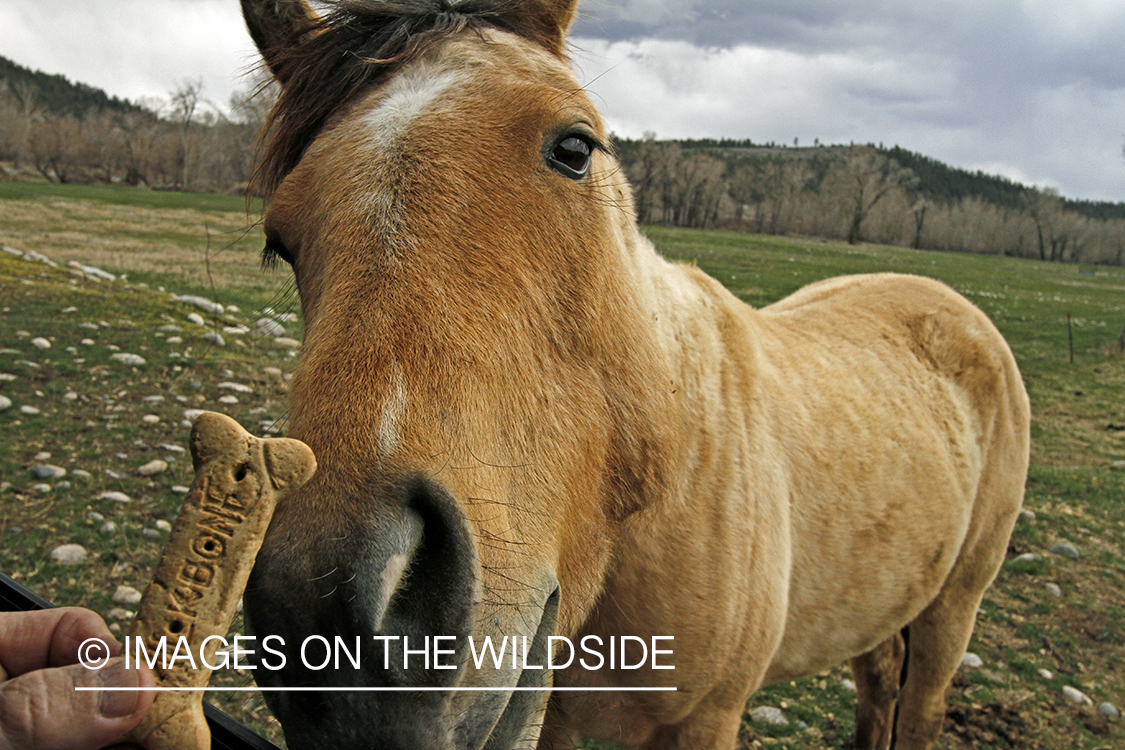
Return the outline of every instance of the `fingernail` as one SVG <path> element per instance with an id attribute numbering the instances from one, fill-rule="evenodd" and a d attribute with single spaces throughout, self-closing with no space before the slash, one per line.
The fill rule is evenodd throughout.
<path id="1" fill-rule="evenodd" d="M 119 718 L 131 715 L 137 710 L 139 692 L 131 690 L 112 690 L 103 692 L 100 704 L 100 713 L 107 718 Z M 102 686 L 109 688 L 134 688 L 139 686 L 138 673 L 134 670 L 126 668 L 123 660 L 107 666 L 97 672 L 98 679 Z"/>

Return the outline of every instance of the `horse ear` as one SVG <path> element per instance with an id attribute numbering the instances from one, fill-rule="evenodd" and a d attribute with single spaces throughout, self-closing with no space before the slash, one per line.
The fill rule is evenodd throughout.
<path id="1" fill-rule="evenodd" d="M 526 0 L 526 2 L 517 5 L 516 16 L 529 33 L 549 50 L 560 57 L 565 56 L 565 46 L 567 33 L 577 14 L 578 0 Z"/>
<path id="2" fill-rule="evenodd" d="M 286 49 L 302 35 L 313 29 L 320 19 L 306 0 L 241 0 L 241 6 L 248 29 L 266 64 L 280 81 L 284 82 L 283 62 Z"/>

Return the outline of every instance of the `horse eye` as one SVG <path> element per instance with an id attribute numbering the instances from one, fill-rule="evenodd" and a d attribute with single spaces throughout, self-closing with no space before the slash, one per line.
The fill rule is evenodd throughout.
<path id="1" fill-rule="evenodd" d="M 294 261 L 292 255 L 284 244 L 279 241 L 272 239 L 268 239 L 262 253 L 262 266 L 267 269 L 272 269 L 276 267 L 279 260 L 284 262 L 292 267 Z"/>
<path id="2" fill-rule="evenodd" d="M 585 176 L 589 169 L 593 148 L 591 144 L 586 138 L 576 135 L 570 135 L 565 137 L 556 144 L 548 156 L 548 163 L 554 170 L 571 179 L 578 180 Z"/>

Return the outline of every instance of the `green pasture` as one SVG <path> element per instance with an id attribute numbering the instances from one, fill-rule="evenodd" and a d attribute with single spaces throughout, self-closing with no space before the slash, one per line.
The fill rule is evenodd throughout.
<path id="1" fill-rule="evenodd" d="M 182 412 L 193 407 L 223 410 L 251 427 L 286 424 L 286 378 L 297 360 L 269 337 L 227 335 L 223 348 L 207 342 L 205 333 L 255 321 L 267 306 L 279 312 L 300 312 L 287 275 L 258 269 L 259 218 L 241 197 L 158 193 L 119 187 L 0 183 L 0 242 L 22 250 L 36 250 L 60 263 L 56 269 L 0 252 L 0 374 L 0 394 L 14 403 L 0 413 L 0 568 L 56 603 L 82 605 L 107 615 L 118 584 L 143 588 L 164 544 L 150 532 L 157 520 L 173 520 L 183 496 L 172 488 L 190 483 L 190 460 L 165 446 L 187 444 Z M 763 306 L 812 281 L 840 274 L 889 271 L 927 275 L 950 284 L 989 314 L 1012 344 L 1033 403 L 1033 459 L 1025 505 L 1037 515 L 1019 522 L 1009 555 L 1036 554 L 1034 561 L 1008 561 L 984 602 L 970 649 L 984 660 L 982 669 L 961 669 L 952 691 L 942 748 L 1076 748 L 1091 750 L 1125 746 L 1121 720 L 1102 716 L 1096 704 L 1125 705 L 1125 404 L 1125 358 L 1119 349 L 1125 322 L 1125 270 L 820 242 L 810 239 L 650 227 L 644 230 L 666 257 L 696 263 L 752 305 Z M 748 705 L 779 707 L 791 722 L 783 728 L 745 719 L 742 747 L 849 748 L 855 696 L 842 681 L 851 675 L 843 666 L 801 681 L 766 687 Z M 278 741 L 277 728 L 257 697 L 222 700 L 223 706 Z M 216 316 L 172 300 L 171 293 L 202 294 L 237 309 Z M 49 560 L 50 550 L 64 543 L 81 544 L 92 552 L 86 563 L 67 566 Z M 64 265 L 72 258 L 127 277 L 113 282 L 89 280 Z M 46 462 L 69 469 L 62 481 L 34 479 L 30 467 Z M 165 473 L 141 478 L 135 468 L 157 457 L 174 459 Z M 1063 685 L 1078 688 L 1095 701 L 1093 706 L 1073 705 L 1062 696 Z M 230 380 L 252 388 L 233 403 L 220 402 Z M 146 364 L 131 367 L 111 358 L 118 351 L 142 355 Z M 1049 551 L 1064 541 L 1080 551 L 1076 561 Z M 252 676 L 231 672 L 216 679 L 242 685 Z M 130 503 L 100 498 L 107 491 L 124 492 Z M 192 311 L 204 315 L 203 326 L 186 321 Z M 39 336 L 52 342 L 46 350 L 30 344 Z M 115 531 L 102 532 L 104 521 L 115 521 Z M 299 339 L 300 323 L 286 325 Z"/>

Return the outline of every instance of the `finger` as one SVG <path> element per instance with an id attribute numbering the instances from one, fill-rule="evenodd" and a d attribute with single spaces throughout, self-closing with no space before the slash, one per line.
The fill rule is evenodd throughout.
<path id="1" fill-rule="evenodd" d="M 93 671 L 78 665 L 33 671 L 0 685 L 0 750 L 31 748 L 38 750 L 89 750 L 104 747 L 138 724 L 151 704 L 155 694 L 151 691 L 75 690 L 76 687 L 105 688 L 109 687 L 150 688 L 156 684 L 153 675 L 146 669 L 125 669 L 124 659 L 113 659 L 102 670 Z"/>
<path id="2" fill-rule="evenodd" d="M 111 654 L 119 654 L 121 647 L 100 616 L 87 609 L 72 607 L 25 612 L 0 613 L 0 681 L 34 670 L 76 663 L 78 646 L 89 638 L 99 638 L 108 645 Z"/>

